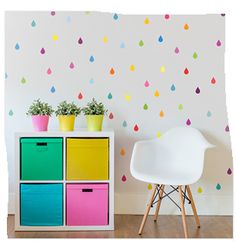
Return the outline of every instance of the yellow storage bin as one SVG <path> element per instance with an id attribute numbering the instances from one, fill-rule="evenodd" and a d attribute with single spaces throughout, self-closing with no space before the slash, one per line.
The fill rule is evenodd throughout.
<path id="1" fill-rule="evenodd" d="M 108 180 L 108 171 L 109 161 L 108 146 L 109 142 L 108 138 L 87 138 L 89 139 L 83 138 L 67 138 L 67 156 L 66 154 L 67 161 L 66 165 L 67 169 L 66 172 L 66 176 L 67 180 Z"/>

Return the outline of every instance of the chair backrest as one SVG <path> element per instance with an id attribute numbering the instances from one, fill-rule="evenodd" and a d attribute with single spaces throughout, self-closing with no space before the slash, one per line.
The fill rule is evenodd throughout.
<path id="1" fill-rule="evenodd" d="M 202 174 L 204 166 L 204 154 L 206 149 L 214 147 L 214 145 L 210 144 L 204 137 L 199 130 L 188 126 L 184 127 L 176 127 L 171 129 L 165 133 L 162 137 L 160 142 L 162 146 L 163 146 L 167 149 L 171 156 L 172 162 L 170 168 L 175 169 L 172 171 L 177 171 L 187 175 L 190 175 L 194 181 L 198 180 Z"/>

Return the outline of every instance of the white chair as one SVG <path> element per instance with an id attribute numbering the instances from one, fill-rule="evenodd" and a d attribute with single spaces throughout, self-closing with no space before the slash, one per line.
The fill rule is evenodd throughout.
<path id="1" fill-rule="evenodd" d="M 157 204 L 154 216 L 154 221 L 156 222 L 162 199 L 168 196 L 180 209 L 182 213 L 182 219 L 185 237 L 188 238 L 188 233 L 185 215 L 185 210 L 184 203 L 186 199 L 191 203 L 192 208 L 197 226 L 200 228 L 200 225 L 196 209 L 189 185 L 198 181 L 202 174 L 204 165 L 204 154 L 206 149 L 216 147 L 209 143 L 197 129 L 190 127 L 177 127 L 171 129 L 160 137 L 162 138 L 143 141 L 139 141 L 135 143 L 131 159 L 130 171 L 133 177 L 142 181 L 155 184 L 151 198 L 145 213 L 139 230 L 139 235 L 141 235 L 148 215 L 151 207 L 156 203 Z M 174 191 L 179 192 L 181 208 L 168 195 Z M 165 185 L 169 185 L 174 189 L 168 193 L 164 192 Z M 185 186 L 183 191 L 181 186 Z M 188 197 L 186 194 L 187 190 Z"/>

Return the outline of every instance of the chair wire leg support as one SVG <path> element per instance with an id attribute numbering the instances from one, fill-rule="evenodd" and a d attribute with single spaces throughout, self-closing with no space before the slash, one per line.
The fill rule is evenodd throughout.
<path id="1" fill-rule="evenodd" d="M 192 208 L 197 226 L 200 228 L 200 224 L 195 206 L 192 195 L 189 185 L 185 185 L 183 190 L 182 187 L 183 186 L 179 186 L 175 187 L 172 185 L 169 186 L 173 189 L 171 191 L 167 192 L 164 191 L 165 185 L 156 184 L 154 189 L 150 200 L 146 209 L 146 211 L 143 217 L 142 222 L 139 229 L 139 235 L 141 235 L 147 219 L 147 217 L 150 211 L 151 207 L 155 204 L 157 204 L 157 205 L 154 216 L 154 223 L 157 219 L 161 203 L 164 198 L 167 197 L 178 207 L 182 214 L 182 218 L 184 230 L 185 237 L 188 237 L 188 235 L 185 211 L 185 201 L 188 201 Z M 175 191 L 179 193 L 181 207 L 169 196 Z"/>

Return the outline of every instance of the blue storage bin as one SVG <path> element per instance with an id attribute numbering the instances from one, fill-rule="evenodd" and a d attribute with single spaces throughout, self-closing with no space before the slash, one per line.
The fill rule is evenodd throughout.
<path id="1" fill-rule="evenodd" d="M 59 226 L 63 225 L 63 184 L 20 184 L 20 224 L 23 226 Z"/>

